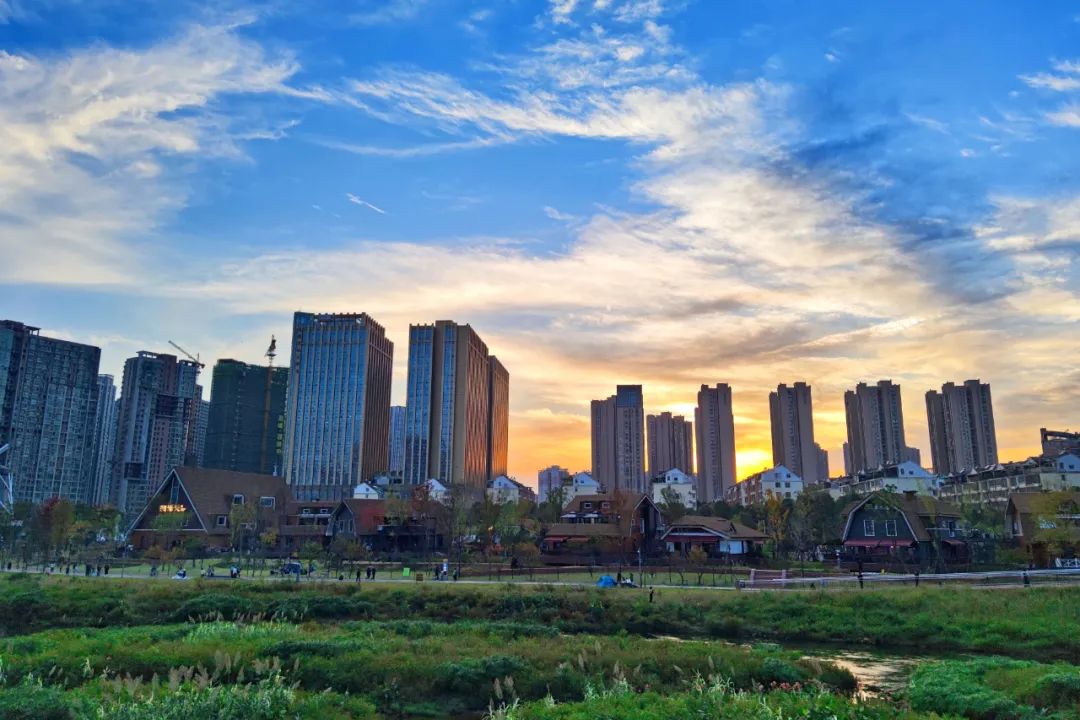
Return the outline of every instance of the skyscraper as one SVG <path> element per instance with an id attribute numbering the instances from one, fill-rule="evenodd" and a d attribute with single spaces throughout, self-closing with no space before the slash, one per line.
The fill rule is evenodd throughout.
<path id="1" fill-rule="evenodd" d="M 354 486 L 388 470 L 389 420 L 393 343 L 386 338 L 384 328 L 367 314 L 319 314 L 296 312 L 294 318 L 287 398 L 284 452 L 284 475 L 296 498 L 303 500 L 335 500 L 350 497 Z"/>
<path id="2" fill-rule="evenodd" d="M 15 501 L 41 502 L 57 496 L 80 502 L 91 502 L 93 493 L 97 431 L 98 376 L 100 348 L 41 336 L 39 329 L 14 321 L 0 321 L 0 446 L 10 443 L 11 447 L 5 461 L 14 479 L 13 497 Z"/>
<path id="3" fill-rule="evenodd" d="M 445 484 L 465 486 L 473 494 L 482 494 L 490 478 L 507 472 L 509 375 L 498 359 L 489 354 L 487 346 L 469 325 L 443 320 L 431 325 L 411 325 L 410 332 L 405 431 L 405 483 L 417 485 L 434 478 Z"/>
<path id="4" fill-rule="evenodd" d="M 849 472 L 855 473 L 912 460 L 918 457 L 916 450 L 906 446 L 900 387 L 889 380 L 881 380 L 875 386 L 859 383 L 854 391 L 846 391 L 844 397 L 850 465 Z"/>
<path id="5" fill-rule="evenodd" d="M 94 477 L 88 501 L 96 506 L 110 503 L 110 492 L 115 451 L 118 405 L 116 399 L 116 390 L 113 375 L 98 375 L 98 397 L 95 422 Z"/>
<path id="6" fill-rule="evenodd" d="M 948 474 L 996 464 L 998 460 L 995 425 L 990 386 L 975 379 L 965 381 L 961 387 L 950 382 L 943 385 L 940 393 L 933 391 L 926 392 L 926 400 L 932 459 L 935 473 Z"/>
<path id="7" fill-rule="evenodd" d="M 400 482 L 404 476 L 406 406 L 391 406 L 390 411 L 389 465 L 388 472 L 391 478 L 396 482 Z"/>
<path id="8" fill-rule="evenodd" d="M 592 475 L 607 492 L 619 490 L 641 492 L 645 491 L 644 434 L 644 419 L 642 385 L 618 385 L 616 394 L 604 400 L 595 400 L 591 402 Z"/>
<path id="9" fill-rule="evenodd" d="M 240 472 L 281 475 L 283 468 L 282 447 L 289 368 L 254 365 L 231 359 L 221 359 L 213 367 L 210 407 L 206 432 L 206 447 L 203 462 L 204 467 Z"/>
<path id="10" fill-rule="evenodd" d="M 201 389 L 197 383 L 200 367 L 195 361 L 181 360 L 172 355 L 141 351 L 125 362 L 117 428 L 116 452 L 111 498 L 127 518 L 133 518 L 141 512 L 153 492 L 173 467 L 194 464 L 197 450 L 197 428 L 201 399 Z"/>
<path id="11" fill-rule="evenodd" d="M 674 416 L 669 412 L 664 412 L 657 415 L 648 415 L 646 420 L 648 463 L 648 472 L 651 478 L 669 470 L 677 469 L 689 475 L 693 474 L 693 423 L 686 421 L 683 416 Z"/>
<path id="12" fill-rule="evenodd" d="M 820 454 L 822 450 L 814 439 L 811 387 L 803 382 L 796 382 L 792 387 L 780 383 L 775 392 L 770 393 L 770 411 L 774 465 L 783 465 L 803 479 L 806 484 L 812 484 L 828 479 L 820 476 Z"/>
<path id="13" fill-rule="evenodd" d="M 509 372 L 495 356 L 489 358 L 489 398 L 488 409 L 487 480 L 506 474 L 508 470 Z"/>
<path id="14" fill-rule="evenodd" d="M 726 384 L 718 384 L 713 388 L 703 384 L 698 392 L 695 413 L 697 456 L 698 501 L 709 503 L 724 499 L 726 490 L 737 482 L 736 469 L 735 443 L 731 388 Z"/>

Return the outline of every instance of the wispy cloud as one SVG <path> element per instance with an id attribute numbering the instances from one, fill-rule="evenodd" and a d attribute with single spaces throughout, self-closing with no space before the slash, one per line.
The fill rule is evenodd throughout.
<path id="1" fill-rule="evenodd" d="M 362 199 L 351 193 L 346 193 L 345 196 L 351 203 L 364 207 L 365 207 L 380 214 L 386 215 L 386 211 L 375 205 L 367 201 Z"/>
<path id="2" fill-rule="evenodd" d="M 1067 127 L 1080 127 L 1080 60 L 1058 60 L 1051 63 L 1055 73 L 1038 73 L 1030 75 L 1021 75 L 1020 79 L 1031 87 L 1063 94 L 1076 99 L 1044 113 L 1044 118 L 1052 125 Z"/>
<path id="3" fill-rule="evenodd" d="M 428 4 L 428 0 L 376 0 L 365 3 L 360 11 L 352 13 L 347 17 L 350 24 L 357 26 L 371 26 L 391 24 L 411 21 L 418 17 L 422 11 Z"/>
<path id="4" fill-rule="evenodd" d="M 576 220 L 576 216 L 562 212 L 555 208 L 550 206 L 544 206 L 543 210 L 546 216 L 553 220 L 564 222 L 568 222 Z"/>
<path id="5" fill-rule="evenodd" d="M 172 171 L 174 158 L 242 157 L 241 138 L 278 136 L 274 128 L 239 115 L 225 117 L 209 108 L 224 95 L 288 94 L 287 82 L 298 68 L 291 55 L 268 56 L 259 45 L 239 38 L 233 26 L 195 26 L 169 39 L 141 50 L 124 50 L 97 45 L 46 58 L 0 52 L 0 216 L 5 226 L 0 234 L 0 251 L 6 259 L 0 268 L 0 281 L 16 282 L 125 284 L 136 278 L 139 256 L 128 249 L 135 235 L 146 237 L 166 215 L 183 205 L 187 190 L 182 178 Z"/>

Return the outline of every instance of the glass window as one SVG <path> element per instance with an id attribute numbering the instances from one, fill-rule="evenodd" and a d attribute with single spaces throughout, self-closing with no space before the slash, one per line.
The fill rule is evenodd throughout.
<path id="1" fill-rule="evenodd" d="M 875 525 L 874 520 L 870 519 L 866 519 L 863 521 L 864 531 L 864 536 L 871 537 L 875 536 Z"/>
<path id="2" fill-rule="evenodd" d="M 218 515 L 216 523 L 218 527 L 226 527 L 228 522 L 228 515 Z"/>
<path id="3" fill-rule="evenodd" d="M 897 537 L 897 524 L 895 520 L 887 520 L 885 523 L 885 532 L 886 536 L 893 537 Z"/>
<path id="4" fill-rule="evenodd" d="M 265 508 L 274 508 L 276 503 L 276 498 L 272 497 L 265 496 L 260 498 L 260 505 Z"/>
<path id="5" fill-rule="evenodd" d="M 235 505 L 243 505 L 245 500 L 244 495 L 242 494 L 234 494 L 231 502 Z"/>

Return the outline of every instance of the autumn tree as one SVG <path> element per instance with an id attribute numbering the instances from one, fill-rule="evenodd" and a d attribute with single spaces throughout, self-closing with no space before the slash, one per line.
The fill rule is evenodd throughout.
<path id="1" fill-rule="evenodd" d="M 772 541 L 774 558 L 778 557 L 780 549 L 788 534 L 788 522 L 791 510 L 789 506 L 777 495 L 769 492 L 765 504 L 764 532 Z"/>

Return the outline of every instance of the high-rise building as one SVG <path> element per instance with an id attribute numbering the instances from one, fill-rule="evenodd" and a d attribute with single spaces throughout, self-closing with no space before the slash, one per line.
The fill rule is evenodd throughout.
<path id="1" fill-rule="evenodd" d="M 974 379 L 965 381 L 960 387 L 950 382 L 943 385 L 940 393 L 932 390 L 926 393 L 926 401 L 932 460 L 935 472 L 939 474 L 951 474 L 997 464 L 998 455 L 990 386 Z"/>
<path id="2" fill-rule="evenodd" d="M 781 383 L 775 392 L 769 394 L 773 457 L 774 466 L 783 465 L 798 476 L 807 484 L 812 484 L 828 479 L 819 474 L 821 448 L 814 440 L 811 386 L 803 382 L 797 382 L 791 387 Z"/>
<path id="3" fill-rule="evenodd" d="M 650 478 L 655 477 L 671 469 L 677 469 L 688 475 L 693 474 L 693 423 L 686 421 L 683 416 L 674 416 L 669 412 L 664 412 L 657 415 L 647 415 L 646 423 L 648 463 L 647 467 Z"/>
<path id="4" fill-rule="evenodd" d="M 57 496 L 80 502 L 91 502 L 96 469 L 94 464 L 97 433 L 98 375 L 101 349 L 92 346 L 41 336 L 40 329 L 4 319 L 0 324 L 0 446 L 11 444 L 5 462 L 14 480 L 13 500 L 37 503 Z"/>
<path id="5" fill-rule="evenodd" d="M 645 447 L 642 385 L 618 385 L 616 394 L 604 400 L 595 400 L 591 402 L 592 476 L 607 492 L 620 491 L 644 492 L 646 487 L 644 453 Z"/>
<path id="6" fill-rule="evenodd" d="M 98 396 L 95 425 L 94 476 L 89 502 L 95 505 L 103 505 L 111 502 L 110 495 L 115 448 L 118 406 L 116 396 L 116 389 L 112 375 L 103 374 L 98 376 Z"/>
<path id="7" fill-rule="evenodd" d="M 701 502 L 709 503 L 724 499 L 726 490 L 737 482 L 734 426 L 731 387 L 726 384 L 717 384 L 714 388 L 703 384 L 698 392 L 695 413 L 697 460 L 697 499 Z"/>
<path id="8" fill-rule="evenodd" d="M 204 467 L 206 440 L 210 409 L 210 401 L 202 399 L 202 387 L 198 387 L 198 395 L 200 399 L 197 412 L 194 457 L 194 461 L 190 464 L 195 467 Z"/>
<path id="9" fill-rule="evenodd" d="M 389 459 L 388 474 L 395 482 L 401 482 L 404 476 L 406 406 L 390 406 L 390 422 Z"/>
<path id="10" fill-rule="evenodd" d="M 203 466 L 209 468 L 267 475 L 280 475 L 283 470 L 282 450 L 289 368 L 255 365 L 232 359 L 221 359 L 213 367 L 210 404 L 206 432 L 206 446 Z"/>
<path id="11" fill-rule="evenodd" d="M 488 481 L 508 473 L 509 408 L 509 372 L 495 356 L 489 358 L 489 391 L 488 414 L 487 470 L 486 474 Z"/>
<path id="12" fill-rule="evenodd" d="M 555 465 L 538 471 L 538 502 L 542 503 L 546 501 L 553 491 L 561 488 L 569 482 L 571 476 L 568 470 L 559 466 Z"/>
<path id="13" fill-rule="evenodd" d="M 284 475 L 295 497 L 301 500 L 337 500 L 351 497 L 355 486 L 388 470 L 390 396 L 393 353 L 393 343 L 386 338 L 384 328 L 367 314 L 319 314 L 296 312 L 294 317 L 287 397 L 284 451 Z"/>
<path id="14" fill-rule="evenodd" d="M 125 362 L 120 401 L 111 499 L 130 520 L 140 513 L 157 487 L 173 467 L 196 464 L 197 430 L 201 399 L 201 389 L 197 382 L 200 366 L 197 362 L 179 359 L 173 355 L 141 351 Z"/>
<path id="15" fill-rule="evenodd" d="M 900 387 L 889 380 L 882 380 L 874 385 L 859 383 L 854 391 L 846 391 L 844 397 L 848 444 L 851 465 L 848 472 L 857 473 L 914 459 L 916 451 L 906 445 Z"/>
<path id="16" fill-rule="evenodd" d="M 405 432 L 405 482 L 416 486 L 434 478 L 444 485 L 461 485 L 477 497 L 485 492 L 489 480 L 507 471 L 509 374 L 470 325 L 443 320 L 430 325 L 410 325 Z"/>

